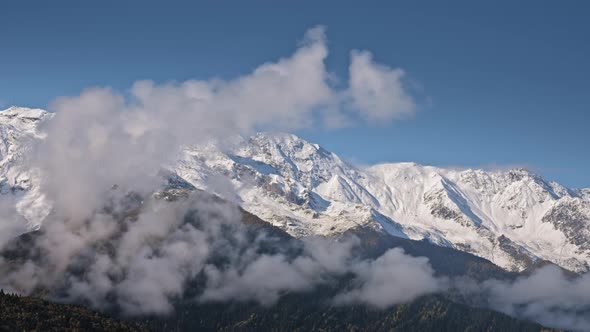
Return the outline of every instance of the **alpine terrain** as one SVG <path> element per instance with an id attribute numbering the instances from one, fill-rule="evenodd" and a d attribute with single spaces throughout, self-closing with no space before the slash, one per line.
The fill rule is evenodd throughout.
<path id="1" fill-rule="evenodd" d="M 590 267 L 590 189 L 573 189 L 545 179 L 525 169 L 490 171 L 478 169 L 458 169 L 424 166 L 413 163 L 391 163 L 362 168 L 349 164 L 333 153 L 291 134 L 275 133 L 260 133 L 250 138 L 233 138 L 231 144 L 211 142 L 184 147 L 176 163 L 168 166 L 168 170 L 199 189 L 214 193 L 230 201 L 236 202 L 245 210 L 297 237 L 309 235 L 335 236 L 362 228 L 369 228 L 401 238 L 424 240 L 436 245 L 460 250 L 486 259 L 507 270 L 522 271 L 543 261 L 548 261 L 575 272 L 587 272 Z M 0 112 L 0 188 L 2 204 L 14 204 L 19 220 L 13 225 L 2 225 L 12 232 L 22 232 L 39 227 L 51 210 L 51 205 L 39 188 L 40 175 L 26 159 L 32 141 L 45 139 L 40 124 L 52 120 L 53 114 L 39 109 L 12 107 Z"/>

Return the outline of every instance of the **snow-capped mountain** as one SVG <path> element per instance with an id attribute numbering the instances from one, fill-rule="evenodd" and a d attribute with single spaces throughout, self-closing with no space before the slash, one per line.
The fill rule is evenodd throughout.
<path id="1" fill-rule="evenodd" d="M 259 134 L 247 139 L 238 138 L 222 145 L 211 142 L 184 148 L 179 160 L 168 168 L 193 186 L 212 192 L 238 203 L 246 210 L 298 237 L 314 234 L 337 235 L 360 226 L 373 228 L 400 237 L 422 240 L 468 252 L 487 259 L 506 269 L 520 271 L 540 260 L 548 260 L 573 271 L 588 271 L 590 263 L 590 189 L 573 190 L 523 169 L 505 171 L 461 170 L 423 166 L 412 163 L 381 164 L 366 168 L 353 167 L 333 153 L 290 134 Z M 39 124 L 53 116 L 45 111 L 13 107 L 0 112 L 0 185 L 2 201 L 15 199 L 16 209 L 32 227 L 40 224 L 51 209 L 38 187 L 38 175 L 23 158 L 27 153 L 27 140 L 44 139 L 37 129 Z"/>
<path id="2" fill-rule="evenodd" d="M 382 164 L 363 169 L 357 168 L 343 161 L 336 155 L 290 134 L 259 134 L 251 138 L 240 141 L 235 148 L 224 151 L 211 144 L 188 148 L 175 168 L 178 175 L 197 187 L 214 192 L 237 201 L 247 210 L 296 236 L 312 234 L 333 235 L 362 225 L 377 228 L 396 236 L 419 240 L 424 239 L 442 246 L 448 246 L 486 258 L 507 269 L 519 271 L 540 260 L 547 260 L 576 271 L 587 271 L 590 263 L 590 204 L 587 190 L 572 190 L 523 169 L 515 169 L 507 171 L 460 170 L 423 166 L 412 163 Z"/>

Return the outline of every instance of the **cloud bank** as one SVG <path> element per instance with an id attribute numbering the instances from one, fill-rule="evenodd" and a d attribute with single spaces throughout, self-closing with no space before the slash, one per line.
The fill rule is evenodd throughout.
<path id="1" fill-rule="evenodd" d="M 49 220 L 31 243 L 9 252 L 8 256 L 17 256 L 16 260 L 0 256 L 0 287 L 23 294 L 42 292 L 69 302 L 86 303 L 101 309 L 117 309 L 128 315 L 163 314 L 172 312 L 175 299 L 182 298 L 187 288 L 200 289 L 193 300 L 197 302 L 220 301 L 252 301 L 271 306 L 283 295 L 294 292 L 310 291 L 319 285 L 330 283 L 346 275 L 355 274 L 360 288 L 354 294 L 368 294 L 357 298 L 355 302 L 366 303 L 381 307 L 411 300 L 416 296 L 439 291 L 440 287 L 425 259 L 409 257 L 396 248 L 377 260 L 360 260 L 351 252 L 360 242 L 355 238 L 344 241 L 322 238 L 307 238 L 301 242 L 273 236 L 262 230 L 249 228 L 241 221 L 242 213 L 237 206 L 209 194 L 195 192 L 186 197 L 171 202 L 153 195 L 145 201 L 139 196 L 125 194 L 81 222 L 58 219 Z M 383 285 L 391 290 L 374 299 L 370 294 Z M 420 279 L 419 272 L 429 274 Z M 411 282 L 406 277 L 414 277 Z"/>
<path id="2" fill-rule="evenodd" d="M 347 304 L 356 303 L 367 304 L 382 309 L 389 307 L 395 304 L 408 302 L 422 295 L 441 291 L 446 289 L 446 279 L 436 278 L 427 258 L 421 257 L 413 257 L 405 254 L 401 248 L 395 248 L 388 251 L 374 261 L 364 261 L 353 267 L 357 277 L 358 287 L 336 296 L 335 300 L 336 304 Z"/>
<path id="3" fill-rule="evenodd" d="M 458 287 L 466 296 L 486 298 L 486 306 L 495 310 L 503 312 L 511 316 L 535 321 L 547 326 L 577 331 L 590 331 L 590 274 L 576 275 L 567 275 L 559 267 L 551 265 L 540 268 L 529 276 L 522 276 L 513 281 L 489 280 L 479 283 L 467 282 Z"/>

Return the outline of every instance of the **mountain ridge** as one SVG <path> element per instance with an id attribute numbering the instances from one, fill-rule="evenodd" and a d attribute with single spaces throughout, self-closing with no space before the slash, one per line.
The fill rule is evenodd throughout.
<path id="1" fill-rule="evenodd" d="M 583 244 L 587 236 L 583 231 L 590 221 L 589 206 L 584 190 L 571 189 L 522 168 L 505 171 L 486 171 L 479 169 L 456 170 L 408 163 L 393 163 L 381 164 L 362 169 L 347 164 L 336 155 L 320 147 L 289 134 L 274 134 L 260 133 L 249 139 L 244 139 L 231 151 L 216 150 L 210 144 L 207 149 L 191 146 L 175 167 L 177 174 L 199 188 L 216 192 L 219 185 L 217 175 L 221 174 L 230 179 L 226 184 L 239 194 L 233 198 L 251 212 L 297 236 L 313 234 L 332 235 L 356 226 L 368 225 L 385 231 L 396 236 L 420 240 L 425 239 L 438 245 L 454 247 L 488 259 L 509 270 L 521 271 L 536 262 L 546 259 L 571 270 L 580 272 L 588 270 L 588 252 Z"/>
<path id="2" fill-rule="evenodd" d="M 474 169 L 457 170 L 409 163 L 385 163 L 363 168 L 352 166 L 335 154 L 292 134 L 276 133 L 260 133 L 248 138 L 231 138 L 229 143 L 211 142 L 185 147 L 176 162 L 168 166 L 169 170 L 197 188 L 209 191 L 239 204 L 246 210 L 297 237 L 312 235 L 337 235 L 358 227 L 367 227 L 399 237 L 426 241 L 464 251 L 487 259 L 508 270 L 521 271 L 540 261 L 547 260 L 573 271 L 582 272 L 589 270 L 590 236 L 590 189 L 571 189 L 524 169 L 493 171 Z M 39 125 L 55 115 L 42 110 L 12 107 L 0 113 L 0 134 L 5 147 L 0 156 L 0 187 L 3 199 L 14 199 L 17 210 L 30 228 L 38 227 L 51 208 L 38 187 L 39 175 L 25 163 L 17 163 L 27 152 L 29 141 L 44 139 L 43 132 L 38 130 Z"/>

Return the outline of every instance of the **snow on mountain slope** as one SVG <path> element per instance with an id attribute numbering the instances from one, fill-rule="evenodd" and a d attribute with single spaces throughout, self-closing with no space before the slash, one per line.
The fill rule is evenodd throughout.
<path id="1" fill-rule="evenodd" d="M 579 196 L 585 200 L 588 201 L 590 201 L 590 188 L 585 188 L 587 189 L 580 189 L 577 191 Z"/>
<path id="2" fill-rule="evenodd" d="M 556 213 L 551 214 L 552 209 L 564 210 L 559 206 L 570 200 L 577 203 L 568 205 L 577 214 L 568 221 L 568 225 L 577 222 L 587 228 L 590 224 L 590 218 L 580 213 L 589 205 L 566 188 L 556 183 L 549 183 L 538 176 L 523 169 L 498 172 L 488 172 L 481 170 L 466 170 L 460 171 L 402 163 L 372 166 L 367 171 L 379 175 L 393 192 L 391 201 L 398 204 L 397 208 L 388 208 L 395 204 L 383 204 L 385 214 L 404 224 L 410 223 L 430 232 L 437 232 L 459 249 L 484 257 L 505 268 L 520 270 L 539 259 L 549 260 L 573 270 L 584 271 L 588 269 L 588 252 L 557 226 L 565 220 Z M 421 234 L 412 234 L 413 239 Z"/>
<path id="3" fill-rule="evenodd" d="M 186 149 L 185 154 L 175 168 L 178 175 L 197 187 L 217 193 L 226 198 L 236 200 L 247 210 L 297 236 L 316 234 L 324 235 L 337 234 L 358 226 L 365 225 L 382 229 L 398 236 L 406 237 L 400 230 L 401 226 L 380 213 L 374 208 L 379 202 L 359 182 L 368 182 L 367 175 L 345 163 L 337 156 L 314 144 L 309 143 L 289 134 L 259 134 L 249 139 L 237 142 L 237 147 L 227 154 L 216 148 L 214 144 Z"/>
<path id="4" fill-rule="evenodd" d="M 589 203 L 583 191 L 574 191 L 523 169 L 490 172 L 482 170 L 457 170 L 423 166 L 412 163 L 381 164 L 361 170 L 344 162 L 336 155 L 318 146 L 288 134 L 259 134 L 254 137 L 237 142 L 236 147 L 224 152 L 212 144 L 188 148 L 175 169 L 177 174 L 197 187 L 215 192 L 240 203 L 244 208 L 296 236 L 312 234 L 332 235 L 362 225 L 378 228 L 397 236 L 427 240 L 439 245 L 452 247 L 486 258 L 507 269 L 522 270 L 539 260 L 548 260 L 575 271 L 587 271 L 590 263 L 590 248 L 584 243 L 590 239 L 590 224 Z"/>
<path id="5" fill-rule="evenodd" d="M 290 134 L 259 134 L 249 138 L 233 138 L 222 144 L 211 143 L 186 147 L 176 163 L 166 167 L 196 187 L 213 192 L 238 203 L 250 212 L 298 237 L 314 234 L 337 235 L 360 226 L 370 227 L 401 237 L 422 240 L 468 252 L 486 258 L 507 269 L 520 271 L 540 260 L 548 260 L 574 271 L 586 271 L 590 267 L 590 189 L 572 190 L 523 169 L 506 171 L 460 170 L 423 166 L 412 163 L 383 164 L 361 169 L 344 162 L 335 154 Z M 52 114 L 39 110 L 13 107 L 0 113 L 0 203 L 14 203 L 16 210 L 30 227 L 37 227 L 52 209 L 38 187 L 39 174 L 26 163 L 26 157 L 30 140 L 44 139 L 37 129 L 38 124 L 51 118 Z"/>
<path id="6" fill-rule="evenodd" d="M 32 109 L 13 106 L 0 112 L 0 198 L 4 202 L 14 202 L 15 214 L 24 217 L 28 228 L 38 228 L 42 221 L 50 213 L 50 207 L 39 189 L 39 174 L 28 165 L 26 159 L 32 140 L 43 139 L 44 135 L 37 130 L 38 124 L 52 117 L 52 114 L 40 109 Z M 5 229 L 8 220 L 3 220 L 2 229 Z M 8 219 L 8 216 L 0 216 Z"/>

